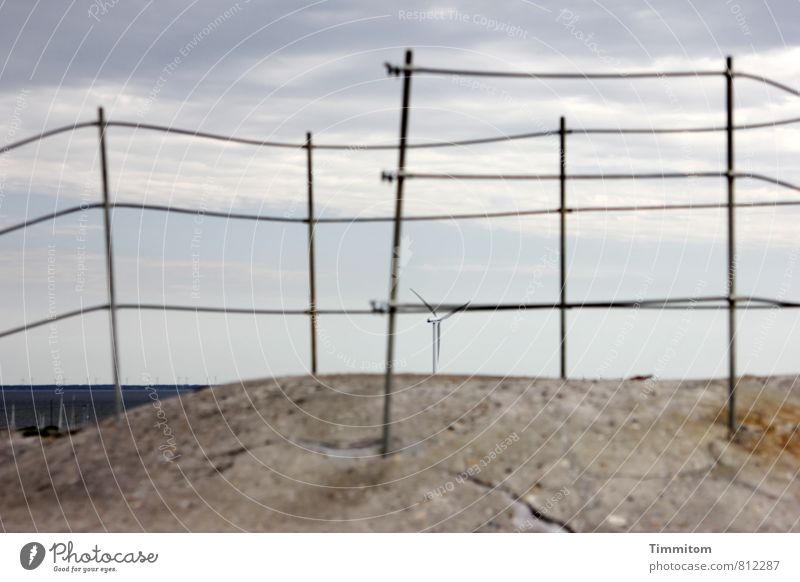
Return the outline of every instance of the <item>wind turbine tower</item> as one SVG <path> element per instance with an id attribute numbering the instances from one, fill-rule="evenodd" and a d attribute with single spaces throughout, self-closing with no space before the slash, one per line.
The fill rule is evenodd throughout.
<path id="1" fill-rule="evenodd" d="M 440 355 L 441 339 L 441 322 L 455 314 L 469 307 L 470 301 L 448 312 L 443 315 L 439 315 L 435 309 L 418 293 L 413 289 L 410 290 L 414 293 L 430 312 L 433 315 L 426 320 L 432 324 L 432 366 L 433 374 L 437 373 Z"/>

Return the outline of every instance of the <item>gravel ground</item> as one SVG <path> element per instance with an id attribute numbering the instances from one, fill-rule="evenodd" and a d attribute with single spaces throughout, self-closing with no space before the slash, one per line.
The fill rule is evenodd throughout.
<path id="1" fill-rule="evenodd" d="M 121 424 L 111 420 L 64 437 L 43 439 L 0 432 L 0 524 L 5 531 L 483 531 L 565 532 L 618 531 L 800 531 L 800 433 L 800 384 L 795 377 L 743 378 L 739 386 L 740 433 L 730 442 L 725 426 L 727 381 L 562 381 L 547 379 L 401 375 L 397 377 L 393 409 L 393 456 L 379 457 L 382 375 L 334 375 L 317 377 L 290 377 L 220 386 L 132 410 Z"/>

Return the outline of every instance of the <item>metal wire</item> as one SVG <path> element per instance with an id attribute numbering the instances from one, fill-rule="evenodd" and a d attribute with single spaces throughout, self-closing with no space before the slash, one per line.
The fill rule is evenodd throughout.
<path id="1" fill-rule="evenodd" d="M 662 298 L 635 300 L 567 302 L 563 306 L 568 309 L 663 309 L 667 308 L 682 309 L 728 309 L 727 296 L 700 296 L 696 297 Z M 558 310 L 562 304 L 558 301 L 553 302 L 485 304 L 473 303 L 462 310 L 479 312 L 490 311 L 536 310 Z M 800 302 L 794 302 L 762 297 L 737 296 L 737 309 L 751 309 L 800 308 Z M 404 303 L 394 305 L 399 313 L 409 314 L 428 313 L 425 308 L 416 303 Z M 446 311 L 462 306 L 459 304 L 443 304 L 435 304 L 435 309 Z M 375 311 L 380 314 L 384 311 Z"/>
<path id="2" fill-rule="evenodd" d="M 744 72 L 733 72 L 732 77 L 740 77 L 755 80 L 773 87 L 777 88 L 795 96 L 800 96 L 800 91 L 789 86 L 769 78 Z"/>
<path id="3" fill-rule="evenodd" d="M 5 337 L 30 330 L 47 324 L 73 317 L 85 315 L 96 311 L 105 310 L 109 308 L 108 304 L 101 305 L 69 311 L 61 314 L 49 316 L 47 318 L 28 323 L 0 332 L 0 338 Z"/>
<path id="4" fill-rule="evenodd" d="M 295 143 L 244 138 L 157 125 L 120 121 L 118 122 L 108 122 L 107 125 L 134 129 L 142 129 L 189 136 L 244 145 L 293 149 L 307 149 L 309 145 L 304 142 Z M 560 132 L 556 129 L 521 133 L 502 136 L 411 144 L 407 144 L 407 149 L 430 149 L 469 146 L 556 136 Z M 670 128 L 598 128 L 570 129 L 566 133 L 599 134 L 664 134 L 721 132 L 726 131 L 726 126 L 700 126 L 696 127 Z M 314 143 L 310 145 L 313 150 L 366 151 L 395 150 L 398 144 L 369 144 Z M 788 118 L 772 121 L 760 122 L 736 126 L 735 130 L 749 130 L 800 123 L 800 118 Z"/>
<path id="5" fill-rule="evenodd" d="M 716 171 L 699 171 L 695 172 L 669 172 L 635 173 L 626 174 L 620 173 L 612 173 L 606 174 L 598 173 L 568 174 L 564 177 L 568 180 L 616 180 L 659 179 L 700 178 L 715 178 L 726 177 L 728 173 Z M 435 179 L 458 180 L 501 180 L 506 181 L 533 180 L 546 181 L 563 179 L 561 175 L 557 174 L 481 174 L 404 172 L 402 176 L 407 179 Z M 389 174 L 385 172 L 385 177 L 390 180 L 396 178 L 396 173 Z M 741 177 L 754 177 L 754 176 L 742 174 Z"/>
<path id="6" fill-rule="evenodd" d="M 202 131 L 181 129 L 176 127 L 134 122 L 116 121 L 108 121 L 107 126 L 135 129 L 140 129 L 193 137 L 217 141 L 221 141 L 244 145 L 250 145 L 262 147 L 270 147 L 292 149 L 303 149 L 306 147 L 304 143 L 295 143 L 276 141 L 245 138 L 236 137 Z"/>
<path id="7" fill-rule="evenodd" d="M 716 126 L 704 126 L 669 128 L 601 128 L 569 129 L 565 133 L 587 134 L 585 135 L 598 134 L 616 134 L 620 135 L 629 134 L 659 134 L 694 133 L 723 132 L 727 130 L 726 126 L 714 125 Z M 738 131 L 747 130 L 752 130 L 800 123 L 800 118 L 787 118 L 774 121 L 749 123 L 735 126 L 734 130 Z"/>
<path id="8" fill-rule="evenodd" d="M 279 315 L 283 316 L 296 315 L 308 316 L 312 313 L 309 309 L 280 309 L 258 308 L 241 308 L 198 306 L 191 306 L 180 304 L 126 303 L 116 304 L 116 309 L 122 310 L 212 313 L 236 315 Z M 108 303 L 85 308 L 73 310 L 51 316 L 5 330 L 0 332 L 0 338 L 28 331 L 50 323 L 109 309 Z M 379 313 L 371 309 L 318 309 L 314 312 L 320 315 L 371 315 Z"/>
<path id="9" fill-rule="evenodd" d="M 653 204 L 618 206 L 590 206 L 566 207 L 565 212 L 570 214 L 593 213 L 607 213 L 641 211 L 666 211 L 716 209 L 728 208 L 726 203 L 684 203 L 682 204 Z M 436 221 L 486 219 L 559 214 L 560 208 L 537 209 L 510 211 L 484 212 L 453 214 L 440 214 L 409 216 L 404 216 L 401 220 L 410 222 L 421 221 Z M 395 220 L 393 216 L 379 216 L 377 217 L 341 217 L 317 218 L 314 223 L 370 223 L 391 222 Z M 733 207 L 740 208 L 774 207 L 789 206 L 800 206 L 800 200 L 790 200 L 761 201 L 736 203 Z"/>
<path id="10" fill-rule="evenodd" d="M 218 217 L 234 220 L 244 220 L 307 224 L 310 220 L 303 218 L 268 216 L 257 214 L 209 211 L 172 206 L 122 202 L 109 204 L 111 208 L 118 209 L 143 210 Z M 680 204 L 652 204 L 613 206 L 589 206 L 567 207 L 563 210 L 570 214 L 631 212 L 642 211 L 671 211 L 721 209 L 727 208 L 727 203 L 682 203 Z M 449 214 L 439 214 L 408 216 L 401 217 L 403 221 L 412 222 L 508 218 L 560 214 L 561 208 L 544 208 L 539 209 Z M 43 222 L 85 210 L 102 208 L 102 202 L 72 207 L 24 221 L 0 230 L 0 236 Z M 394 216 L 348 216 L 346 217 L 321 217 L 314 220 L 315 224 L 385 223 L 394 221 Z M 800 206 L 800 200 L 788 200 L 759 201 L 735 203 L 734 208 L 762 208 Z"/>
<path id="11" fill-rule="evenodd" d="M 398 76 L 403 73 L 439 75 L 446 76 L 459 76 L 509 78 L 545 80 L 549 79 L 556 80 L 614 80 L 656 78 L 699 77 L 720 76 L 725 75 L 725 71 L 720 70 L 696 71 L 673 71 L 661 72 L 655 71 L 622 73 L 549 73 L 454 69 L 413 66 L 396 66 L 386 63 L 387 70 L 390 75 Z"/>
<path id="12" fill-rule="evenodd" d="M 243 314 L 258 315 L 309 315 L 309 309 L 284 309 L 262 308 L 236 308 L 192 306 L 181 304 L 159 304 L 145 303 L 143 304 L 131 303 L 118 304 L 119 309 L 149 310 L 187 312 L 208 313 Z"/>
<path id="13" fill-rule="evenodd" d="M 490 77 L 542 80 L 615 80 L 640 79 L 681 78 L 727 76 L 746 78 L 760 82 L 779 89 L 795 96 L 800 96 L 800 91 L 780 82 L 764 76 L 743 72 L 723 70 L 685 71 L 655 71 L 633 72 L 593 73 L 549 73 L 456 69 L 412 66 L 396 66 L 386 63 L 387 70 L 390 75 L 397 76 L 406 71 L 415 74 L 423 74 L 447 76 Z"/>
<path id="14" fill-rule="evenodd" d="M 757 173 L 745 172 L 735 172 L 733 177 L 742 178 L 747 178 L 765 182 L 785 188 L 797 191 L 800 191 L 800 186 L 792 183 L 769 176 Z"/>
<path id="15" fill-rule="evenodd" d="M 83 122 L 65 126 L 50 130 L 0 147 L 0 155 L 28 144 L 36 142 L 59 134 L 83 128 L 93 127 L 97 126 L 97 121 L 93 121 L 89 122 Z"/>
<path id="16" fill-rule="evenodd" d="M 106 126 L 148 130 L 244 145 L 302 150 L 308 147 L 304 142 L 297 143 L 244 138 L 159 125 L 120 121 L 107 121 Z M 409 144 L 407 149 L 431 149 L 488 144 L 555 136 L 559 135 L 557 130 L 545 130 L 491 137 Z M 606 135 L 703 133 L 727 131 L 724 126 L 698 126 L 696 127 L 665 128 L 574 128 L 567 130 L 567 134 Z M 96 126 L 96 121 L 72 124 L 44 132 L 4 146 L 0 147 L 0 155 L 26 145 L 69 131 Z M 368 151 L 393 150 L 397 148 L 397 144 L 366 144 L 316 143 L 311 145 L 313 150 Z M 757 122 L 735 126 L 736 131 L 775 127 L 800 123 L 800 118 L 787 118 L 773 121 Z M 787 89 L 792 94 L 800 94 L 793 89 L 777 84 L 781 88 Z"/>
<path id="17" fill-rule="evenodd" d="M 214 217 L 238 220 L 245 220 L 290 223 L 307 223 L 309 219 L 302 217 L 297 217 L 266 215 L 242 212 L 233 212 L 213 211 L 201 209 L 191 209 L 191 208 L 152 204 L 123 202 L 111 204 L 113 208 L 169 212 L 181 214 L 201 215 L 210 217 Z"/>
<path id="18" fill-rule="evenodd" d="M 20 230 L 36 224 L 85 210 L 104 207 L 102 203 L 93 203 L 76 206 L 46 214 L 32 219 L 28 219 L 22 222 L 0 229 L 0 236 Z"/>
<path id="19" fill-rule="evenodd" d="M 142 129 L 244 145 L 293 149 L 334 150 L 360 151 L 397 150 L 397 144 L 371 144 L 313 143 L 309 145 L 305 141 L 297 143 L 244 138 L 159 125 L 120 121 L 107 123 L 106 125 L 134 129 Z M 410 149 L 417 149 L 453 147 L 544 137 L 552 135 L 552 131 L 535 131 L 499 137 L 479 138 L 472 138 L 460 140 L 412 144 L 406 146 Z"/>
<path id="20" fill-rule="evenodd" d="M 524 181 L 535 180 L 539 181 L 570 180 L 598 180 L 602 181 L 623 180 L 673 179 L 690 178 L 728 178 L 728 172 L 711 171 L 693 172 L 632 173 L 631 174 L 613 173 L 605 174 L 599 173 L 569 174 L 563 177 L 558 174 L 478 174 L 406 172 L 402 174 L 405 179 L 456 180 L 481 180 Z M 747 172 L 734 172 L 733 176 L 737 178 L 747 178 L 765 182 L 800 192 L 800 186 L 790 182 L 762 174 Z M 389 174 L 384 172 L 384 178 L 390 180 L 396 178 L 395 173 Z"/>
<path id="21" fill-rule="evenodd" d="M 721 303 L 727 300 L 727 296 L 708 296 L 702 297 L 661 298 L 638 300 L 568 302 L 563 305 L 567 309 L 676 309 L 680 310 L 707 309 L 727 309 L 728 305 Z M 237 315 L 250 315 L 309 316 L 312 312 L 308 308 L 298 309 L 250 308 L 199 306 L 190 306 L 181 304 L 129 303 L 122 303 L 115 305 L 117 310 L 159 311 Z M 557 302 L 484 304 L 474 303 L 464 308 L 462 304 L 437 304 L 436 309 L 446 310 L 458 309 L 475 312 L 559 309 L 562 303 Z M 5 330 L 0 332 L 0 338 L 28 331 L 50 323 L 109 309 L 109 303 L 68 311 Z M 793 302 L 764 297 L 738 296 L 737 301 L 737 309 L 749 310 L 755 309 L 800 308 L 800 302 Z M 318 315 L 341 315 L 345 316 L 368 315 L 383 315 L 387 311 L 379 309 L 318 309 L 314 311 Z M 415 303 L 399 303 L 394 305 L 398 314 L 410 314 L 427 313 L 425 308 Z M 718 305 L 708 305 L 717 301 Z"/>
<path id="22" fill-rule="evenodd" d="M 291 309 L 259 308 L 238 308 L 203 306 L 191 306 L 180 304 L 127 303 L 117 305 L 117 309 L 138 310 L 172 311 L 183 312 L 212 313 L 254 315 L 302 315 L 307 316 L 312 313 L 309 308 Z M 361 315 L 376 313 L 371 309 L 317 309 L 313 312 L 319 315 Z"/>

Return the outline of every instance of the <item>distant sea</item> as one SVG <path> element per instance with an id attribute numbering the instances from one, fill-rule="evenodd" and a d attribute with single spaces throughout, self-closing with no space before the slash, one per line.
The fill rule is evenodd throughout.
<path id="1" fill-rule="evenodd" d="M 95 423 L 115 413 L 115 403 L 114 386 L 110 384 L 79 385 L 14 385 L 0 386 L 0 429 L 9 427 L 13 423 L 16 428 L 35 426 L 59 426 L 73 428 Z M 160 401 L 202 389 L 206 385 L 158 385 L 122 385 L 123 401 L 126 409 L 134 408 L 154 401 L 154 393 Z"/>

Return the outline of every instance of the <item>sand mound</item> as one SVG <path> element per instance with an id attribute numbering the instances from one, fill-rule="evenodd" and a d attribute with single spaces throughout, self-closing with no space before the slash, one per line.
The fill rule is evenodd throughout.
<path id="1" fill-rule="evenodd" d="M 0 453 L 0 522 L 6 531 L 185 531 L 800 531 L 800 434 L 800 391 L 795 378 L 744 378 L 740 385 L 740 416 L 744 426 L 736 442 L 728 442 L 725 425 L 725 381 L 567 381 L 522 379 L 398 376 L 393 409 L 395 454 L 386 460 L 379 457 L 382 376 L 327 376 L 279 379 L 217 387 L 131 411 L 123 423 L 110 422 L 58 439 L 7 437 Z"/>

